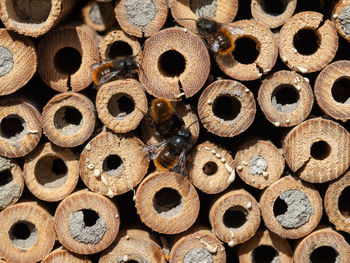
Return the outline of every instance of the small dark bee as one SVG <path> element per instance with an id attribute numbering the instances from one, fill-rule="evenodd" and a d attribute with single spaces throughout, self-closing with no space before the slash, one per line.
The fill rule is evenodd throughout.
<path id="1" fill-rule="evenodd" d="M 151 124 L 154 128 L 157 136 L 161 139 L 167 139 L 177 131 L 184 124 L 181 118 L 177 114 L 174 107 L 171 102 L 163 98 L 158 98 L 153 100 L 150 109 L 150 115 L 152 124 Z"/>
<path id="2" fill-rule="evenodd" d="M 196 28 L 198 33 L 206 42 L 211 52 L 217 55 L 225 55 L 229 54 L 234 50 L 235 46 L 233 38 L 233 35 L 240 34 L 244 33 L 243 29 L 237 26 L 232 26 L 228 24 L 223 24 L 207 18 L 199 18 L 197 21 L 193 19 L 187 18 L 181 18 L 177 20 L 192 20 L 196 21 Z"/>
<path id="3" fill-rule="evenodd" d="M 185 176 L 185 172 L 186 154 L 190 147 L 191 134 L 188 129 L 182 128 L 167 140 L 165 140 L 159 144 L 146 146 L 147 151 L 148 150 L 150 158 L 153 161 L 156 168 L 161 171 L 172 171 L 181 174 Z"/>
<path id="4" fill-rule="evenodd" d="M 95 85 L 98 86 L 102 85 L 107 82 L 114 78 L 123 78 L 129 75 L 135 74 L 138 70 L 140 65 L 138 61 L 136 61 L 136 56 L 130 56 L 126 57 L 119 57 L 112 60 L 107 60 L 100 65 L 97 64 L 94 70 L 93 75 L 93 80 Z"/>
<path id="5" fill-rule="evenodd" d="M 157 134 L 163 141 L 158 144 L 149 145 L 145 147 L 149 154 L 150 159 L 153 160 L 156 169 L 162 171 L 173 171 L 185 175 L 186 152 L 191 148 L 193 142 L 191 142 L 192 136 L 189 130 L 192 125 L 198 122 L 198 120 L 195 121 L 185 129 L 183 120 L 178 116 L 173 106 L 168 100 L 161 98 L 153 99 L 150 109 L 150 115 L 152 119 L 153 125 Z"/>

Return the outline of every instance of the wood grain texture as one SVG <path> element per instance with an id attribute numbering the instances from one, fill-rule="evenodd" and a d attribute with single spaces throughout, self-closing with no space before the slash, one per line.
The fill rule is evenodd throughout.
<path id="1" fill-rule="evenodd" d="M 52 143 L 47 143 L 41 145 L 25 157 L 24 172 L 24 179 L 29 190 L 38 198 L 45 201 L 52 202 L 62 200 L 74 190 L 79 178 L 79 163 L 78 156 L 68 149 L 57 146 Z"/>
<path id="2" fill-rule="evenodd" d="M 183 92 L 186 98 L 191 97 L 199 91 L 205 83 L 210 71 L 210 59 L 208 51 L 204 43 L 200 37 L 190 32 L 186 32 L 180 28 L 173 27 L 162 30 L 146 40 L 143 50 L 141 64 L 143 69 L 139 73 L 140 81 L 148 92 L 152 95 L 159 98 L 161 97 L 172 101 L 177 100 L 179 95 Z M 164 58 L 162 66 L 160 66 L 161 56 L 168 51 L 175 52 L 173 57 Z M 179 63 L 180 57 L 184 58 L 185 64 L 182 72 L 181 72 L 183 64 Z M 176 70 L 172 69 L 168 72 L 169 67 L 175 66 L 180 67 Z M 176 75 L 171 74 L 174 70 Z M 180 72 L 178 75 L 176 72 Z"/>
<path id="3" fill-rule="evenodd" d="M 24 202 L 13 205 L 3 210 L 0 214 L 1 225 L 0 226 L 0 236 L 2 237 L 2 241 L 0 244 L 0 256 L 5 259 L 9 260 L 11 262 L 26 263 L 39 261 L 43 258 L 50 252 L 54 245 L 56 237 L 52 216 L 35 201 Z M 23 240 L 15 234 L 11 235 L 8 233 L 13 233 L 13 228 L 20 224 L 27 225 L 28 232 L 30 232 L 29 236 Z M 29 225 L 34 227 L 29 227 Z"/>
<path id="4" fill-rule="evenodd" d="M 304 74 L 306 73 L 319 71 L 332 61 L 338 49 L 338 35 L 331 21 L 325 19 L 321 13 L 310 11 L 305 11 L 297 14 L 290 18 L 282 27 L 279 34 L 279 54 L 282 61 L 291 69 Z M 313 29 L 319 37 L 319 40 L 316 51 L 308 55 L 304 55 L 299 53 L 294 44 L 295 35 L 302 29 Z"/>
<path id="5" fill-rule="evenodd" d="M 203 125 L 207 130 L 216 135 L 223 137 L 233 137 L 245 131 L 250 126 L 254 119 L 256 111 L 256 103 L 252 92 L 245 86 L 238 81 L 225 79 L 226 80 L 217 80 L 204 89 L 199 99 L 197 107 L 199 117 L 202 121 Z"/>
<path id="6" fill-rule="evenodd" d="M 232 247 L 242 243 L 254 236 L 260 224 L 260 209 L 258 203 L 253 196 L 243 189 L 229 191 L 217 197 L 210 207 L 209 216 L 210 223 L 214 233 L 218 238 Z M 233 218 L 224 214 L 230 214 L 230 211 L 235 211 L 240 213 L 239 217 Z M 238 219 L 241 215 L 246 218 L 243 220 Z M 235 225 L 231 225 L 232 222 Z"/>
<path id="7" fill-rule="evenodd" d="M 335 179 L 342 175 L 349 166 L 350 156 L 349 134 L 346 129 L 339 124 L 333 121 L 320 118 L 315 118 L 305 121 L 294 128 L 288 133 L 283 142 L 283 149 L 286 161 L 291 170 L 297 174 L 302 179 L 308 182 L 317 183 L 327 182 Z"/>
<path id="8" fill-rule="evenodd" d="M 283 238 L 295 239 L 303 237 L 307 235 L 315 229 L 321 219 L 322 213 L 322 200 L 320 195 L 314 186 L 299 179 L 291 176 L 285 176 L 272 184 L 264 191 L 260 199 L 261 213 L 265 224 L 268 229 L 277 234 Z M 275 216 L 274 207 L 276 201 L 280 195 L 289 190 L 298 190 L 306 195 L 313 210 L 308 220 L 299 226 L 288 228 L 282 226 Z M 301 216 L 298 220 L 303 220 Z M 306 206 L 305 202 L 303 207 Z"/>
<path id="9" fill-rule="evenodd" d="M 102 132 L 91 140 L 84 148 L 80 156 L 80 175 L 86 186 L 93 191 L 111 197 L 125 193 L 133 189 L 143 178 L 148 170 L 149 158 L 147 153 L 144 149 L 144 145 L 140 139 L 133 135 L 129 134 L 115 134 L 111 132 Z"/>
<path id="10" fill-rule="evenodd" d="M 58 240 L 63 246 L 74 253 L 83 254 L 91 254 L 99 252 L 108 247 L 114 240 L 118 234 L 120 222 L 120 215 L 117 206 L 109 199 L 99 194 L 84 190 L 80 190 L 70 195 L 61 201 L 55 212 L 54 221 Z M 81 231 L 84 231 L 90 233 L 81 240 L 72 235 L 73 228 L 77 226 L 68 223 L 72 215 L 83 210 L 93 210 L 98 216 L 98 220 L 102 221 L 106 224 L 106 229 L 95 228 L 95 233 L 92 227 L 97 225 L 97 220 L 93 226 L 84 226 Z M 98 236 L 97 232 L 104 230 L 102 237 Z M 89 240 L 89 236 L 95 237 Z M 87 217 L 82 220 L 89 220 Z"/>
<path id="11" fill-rule="evenodd" d="M 154 172 L 146 177 L 139 186 L 137 190 L 135 203 L 137 211 L 143 223 L 155 231 L 166 234 L 175 234 L 183 232 L 190 228 L 196 220 L 199 212 L 199 198 L 195 189 L 187 179 L 181 175 L 173 172 Z M 176 199 L 166 199 L 166 190 L 169 194 L 169 188 L 172 191 L 176 191 L 180 200 Z M 162 190 L 165 190 L 163 196 L 156 197 L 156 194 Z M 157 198 L 160 204 L 165 203 L 159 209 L 155 203 Z"/>

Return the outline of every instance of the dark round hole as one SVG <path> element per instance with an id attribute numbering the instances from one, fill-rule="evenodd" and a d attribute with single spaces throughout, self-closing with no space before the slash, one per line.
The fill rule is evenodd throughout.
<path id="1" fill-rule="evenodd" d="M 339 255 L 337 251 L 332 247 L 328 246 L 322 246 L 317 248 L 311 253 L 310 258 L 310 263 L 331 263 L 340 262 L 339 258 L 336 258 L 340 256 Z"/>
<path id="2" fill-rule="evenodd" d="M 57 175 L 62 174 L 66 174 L 67 172 L 67 167 L 63 161 L 63 160 L 59 158 L 52 160 L 52 172 L 56 174 Z"/>
<path id="3" fill-rule="evenodd" d="M 218 168 L 217 164 L 215 162 L 209 161 L 211 162 L 208 162 L 204 165 L 202 169 L 203 169 L 204 174 L 206 174 L 208 176 L 215 174 L 217 172 Z"/>
<path id="4" fill-rule="evenodd" d="M 285 214 L 287 211 L 288 207 L 286 203 L 286 202 L 279 197 L 278 196 L 274 203 L 273 210 L 274 216 L 277 217 L 277 216 Z"/>
<path id="5" fill-rule="evenodd" d="M 240 206 L 233 206 L 226 210 L 223 217 L 223 222 L 226 227 L 231 228 L 238 228 L 245 224 L 247 222 L 248 218 L 248 213 L 246 209 Z"/>
<path id="6" fill-rule="evenodd" d="M 102 168 L 105 173 L 109 175 L 118 175 L 120 174 L 122 170 L 123 162 L 121 158 L 117 155 L 113 154 L 114 155 L 110 155 L 105 158 L 102 165 Z"/>
<path id="7" fill-rule="evenodd" d="M 133 53 L 133 51 L 130 45 L 127 43 L 123 41 L 116 41 L 109 45 L 106 51 L 106 57 L 110 59 L 113 59 L 117 57 L 126 56 L 131 56 Z"/>
<path id="8" fill-rule="evenodd" d="M 67 179 L 68 175 L 67 176 L 68 169 L 66 165 L 63 160 L 55 156 L 44 156 L 37 162 L 34 171 L 35 177 L 38 183 L 46 187 L 50 188 L 54 188 L 59 187 L 65 183 Z"/>
<path id="9" fill-rule="evenodd" d="M 21 221 L 15 224 L 14 224 L 10 230 L 10 235 L 15 239 L 20 239 L 24 240 L 29 238 L 31 233 L 31 224 L 34 228 L 35 227 L 34 225 L 28 222 L 23 222 Z"/>
<path id="10" fill-rule="evenodd" d="M 312 147 L 311 145 L 310 153 L 313 158 L 318 160 L 322 160 L 326 158 L 330 155 L 331 149 L 330 145 L 327 142 L 323 141 L 318 141 L 314 143 L 313 143 Z"/>
<path id="11" fill-rule="evenodd" d="M 286 10 L 287 4 L 288 1 L 284 0 L 261 0 L 261 6 L 265 13 L 269 14 L 270 15 L 277 16 L 281 14 Z"/>
<path id="12" fill-rule="evenodd" d="M 320 41 L 320 37 L 318 33 L 315 29 L 309 28 L 305 28 L 300 30 L 295 35 L 293 40 L 294 46 L 299 53 L 303 55 L 311 55 L 315 53 L 319 47 Z"/>
<path id="13" fill-rule="evenodd" d="M 13 224 L 9 230 L 8 234 L 10 239 L 12 243 L 18 247 L 26 249 L 31 247 L 36 244 L 36 243 L 38 239 L 38 232 L 35 226 L 35 225 L 30 222 L 26 221 L 18 221 Z"/>
<path id="14" fill-rule="evenodd" d="M 140 263 L 138 261 L 134 260 L 129 260 L 125 262 L 132 263 Z"/>
<path id="15" fill-rule="evenodd" d="M 26 131 L 26 124 L 24 120 L 20 117 L 16 115 L 10 115 L 4 118 L 3 118 L 0 124 L 0 136 L 10 140 L 15 141 L 21 139 L 25 135 Z"/>
<path id="16" fill-rule="evenodd" d="M 350 197 L 350 186 L 349 186 L 345 188 L 344 189 L 340 195 L 339 198 L 338 202 L 338 206 L 339 210 L 343 216 L 350 218 L 350 201 L 349 203 Z"/>
<path id="17" fill-rule="evenodd" d="M 177 207 L 181 209 L 182 198 L 180 194 L 175 189 L 169 188 L 162 188 L 161 190 L 156 193 L 153 199 L 153 203 L 154 207 L 157 212 L 158 213 L 171 212 L 173 209 L 175 213 Z"/>
<path id="18" fill-rule="evenodd" d="M 82 115 L 79 110 L 75 108 L 70 106 L 60 108 L 58 111 L 57 110 L 54 116 L 54 124 L 57 129 L 62 133 L 66 135 L 72 135 L 79 131 L 81 127 L 83 119 Z"/>
<path id="19" fill-rule="evenodd" d="M 52 9 L 52 4 L 53 2 L 47 0 L 43 1 L 21 0 L 12 0 L 11 3 L 12 4 L 6 3 L 7 5 L 11 5 L 11 13 L 14 12 L 18 16 L 11 15 L 12 19 L 21 23 L 25 22 L 27 24 L 31 23 L 34 24 L 40 24 L 45 22 L 48 18 Z"/>
<path id="20" fill-rule="evenodd" d="M 94 226 L 99 218 L 99 216 L 94 210 L 90 209 L 84 209 L 80 210 L 83 212 L 83 220 L 86 228 L 87 227 Z"/>
<path id="21" fill-rule="evenodd" d="M 341 77 L 334 82 L 331 92 L 332 92 L 332 96 L 336 102 L 343 103 L 349 104 L 350 102 L 349 97 L 350 99 L 350 79 L 347 77 Z"/>
<path id="22" fill-rule="evenodd" d="M 254 62 L 256 60 L 259 55 L 260 51 L 260 45 L 257 41 L 250 37 L 239 37 L 235 42 L 235 47 L 233 53 L 232 53 L 234 57 L 239 63 L 244 64 L 250 64 Z"/>
<path id="23" fill-rule="evenodd" d="M 70 47 L 66 47 L 61 49 L 55 54 L 54 59 L 54 64 L 57 69 L 60 73 L 70 75 L 75 73 L 80 67 L 82 60 L 82 58 L 80 54 L 76 49 Z"/>
<path id="24" fill-rule="evenodd" d="M 266 245 L 262 245 L 260 246 L 259 246 L 255 249 L 254 250 L 252 254 L 252 262 L 257 263 L 265 263 L 280 262 L 280 260 L 278 260 L 274 259 L 277 258 L 279 259 L 279 255 L 275 248 L 271 247 L 273 246 Z"/>
<path id="25" fill-rule="evenodd" d="M 182 54 L 178 52 L 175 50 L 168 50 L 161 55 L 158 62 L 158 67 L 160 72 L 164 75 L 169 77 L 173 77 L 181 75 L 184 71 L 186 66 L 186 62 L 185 59 Z"/>
<path id="26" fill-rule="evenodd" d="M 11 172 L 8 168 L 7 170 L 1 171 L 0 174 L 0 187 L 5 185 L 9 183 L 13 180 L 13 177 Z"/>
<path id="27" fill-rule="evenodd" d="M 113 116 L 117 118 L 120 118 L 125 116 L 129 114 L 134 111 L 135 107 L 135 103 L 133 99 L 126 94 L 122 93 L 120 94 L 114 94 L 110 99 L 107 106 L 109 113 Z"/>
<path id="28" fill-rule="evenodd" d="M 226 121 L 232 120 L 236 118 L 240 112 L 241 110 L 241 102 L 235 97 L 227 95 L 222 95 L 215 98 L 215 99 L 213 103 L 212 109 L 215 116 Z"/>
<path id="29" fill-rule="evenodd" d="M 299 103 L 300 97 L 298 92 L 294 86 L 289 84 L 281 84 L 276 87 L 273 92 L 271 96 L 271 101 L 273 105 L 278 111 L 283 112 L 292 112 L 297 109 Z"/>

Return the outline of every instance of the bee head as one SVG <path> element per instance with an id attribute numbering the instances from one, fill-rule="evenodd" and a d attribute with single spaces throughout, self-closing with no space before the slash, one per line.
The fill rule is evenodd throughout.
<path id="1" fill-rule="evenodd" d="M 125 68 L 126 64 L 126 60 L 124 59 L 115 59 L 113 62 L 113 66 L 115 70 L 119 70 Z"/>
<path id="2" fill-rule="evenodd" d="M 135 60 L 135 57 L 127 57 L 125 60 L 125 66 L 129 69 L 138 69 L 138 66 Z"/>
<path id="3" fill-rule="evenodd" d="M 181 137 L 187 141 L 188 142 L 189 142 L 191 138 L 191 134 L 188 129 L 181 129 L 177 131 L 177 135 Z"/>
<path id="4" fill-rule="evenodd" d="M 217 29 L 217 22 L 216 22 L 213 20 L 205 18 L 199 18 L 196 25 L 198 33 L 202 35 L 208 33 L 215 32 Z"/>

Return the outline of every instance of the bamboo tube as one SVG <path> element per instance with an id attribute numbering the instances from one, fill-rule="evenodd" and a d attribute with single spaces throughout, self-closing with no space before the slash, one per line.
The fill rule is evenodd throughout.
<path id="1" fill-rule="evenodd" d="M 249 240 L 238 247 L 238 255 L 240 263 L 248 263 L 253 262 L 257 263 L 270 262 L 274 262 L 293 263 L 293 253 L 291 248 L 287 240 L 282 238 L 276 234 L 268 230 L 261 231 L 260 230 Z"/>
<path id="2" fill-rule="evenodd" d="M 284 155 L 287 163 L 291 170 L 297 173 L 300 178 L 308 182 L 317 183 L 321 183 L 336 179 L 349 167 L 350 157 L 350 147 L 349 143 L 350 137 L 346 129 L 337 123 L 330 120 L 319 118 L 315 118 L 303 122 L 291 130 L 284 139 L 283 146 Z"/>
<path id="3" fill-rule="evenodd" d="M 150 235 L 150 233 L 144 230 L 130 228 L 120 233 L 115 241 L 108 249 L 104 251 L 98 263 L 121 262 L 151 262 L 164 263 L 168 262 L 164 258 L 161 247 L 156 243 Z"/>
<path id="4" fill-rule="evenodd" d="M 113 4 L 109 2 L 99 2 L 95 0 L 91 0 L 86 4 L 82 10 L 82 18 L 85 24 L 86 24 L 96 31 L 104 31 L 110 28 L 115 22 L 114 14 L 113 9 Z"/>
<path id="5" fill-rule="evenodd" d="M 136 194 L 135 205 L 142 222 L 155 231 L 166 234 L 177 234 L 185 231 L 193 225 L 197 218 L 199 211 L 199 198 L 195 189 L 189 181 L 181 175 L 173 172 L 156 172 L 149 175 L 142 181 L 137 190 Z"/>
<path id="6" fill-rule="evenodd" d="M 37 109 L 32 105 L 24 100 L 16 99 L 2 98 L 0 101 L 0 155 L 11 158 L 24 156 L 34 149 L 39 142 L 42 131 L 40 120 L 41 116 Z"/>
<path id="7" fill-rule="evenodd" d="M 295 10 L 297 4 L 297 0 L 284 1 L 284 0 L 275 1 L 259 0 L 252 0 L 251 3 L 251 13 L 254 19 L 258 20 L 266 25 L 271 28 L 276 28 L 284 24 L 293 14 Z"/>
<path id="8" fill-rule="evenodd" d="M 42 200 L 52 202 L 62 200 L 74 190 L 79 178 L 79 164 L 78 157 L 68 149 L 59 147 L 51 143 L 47 143 L 41 145 L 29 154 L 26 157 L 24 167 L 24 179 L 29 190 L 38 198 Z"/>
<path id="9" fill-rule="evenodd" d="M 338 37 L 335 29 L 330 20 L 324 20 L 323 15 L 320 13 L 309 11 L 296 14 L 285 23 L 281 29 L 279 35 L 279 54 L 283 62 L 290 68 L 304 74 L 304 73 L 315 72 L 320 70 L 326 66 L 334 57 L 338 48 Z"/>
<path id="10" fill-rule="evenodd" d="M 350 119 L 350 108 L 348 99 L 349 99 L 350 94 L 348 90 L 350 70 L 350 60 L 340 60 L 330 64 L 321 71 L 317 77 L 314 88 L 315 96 L 318 104 L 325 113 L 335 119 L 340 120 L 344 122 Z"/>
<path id="11" fill-rule="evenodd" d="M 64 262 L 75 263 L 92 263 L 86 256 L 78 255 L 79 254 L 74 254 L 70 252 L 62 247 L 59 248 L 53 251 L 44 258 L 41 262 L 42 263 L 60 263 Z"/>
<path id="12" fill-rule="evenodd" d="M 269 186 L 263 193 L 260 199 L 261 212 L 266 226 L 273 232 L 284 238 L 295 239 L 308 235 L 318 224 L 322 215 L 322 200 L 317 190 L 311 185 L 291 176 L 287 176 L 278 180 Z"/>
<path id="13" fill-rule="evenodd" d="M 0 213 L 0 234 L 1 238 L 0 247 L 0 256 L 5 259 L 11 262 L 19 262 L 23 263 L 36 262 L 41 260 L 50 252 L 54 245 L 56 236 L 53 223 L 52 216 L 36 202 L 23 202 L 8 207 Z"/>
<path id="14" fill-rule="evenodd" d="M 135 129 L 143 118 L 145 113 L 147 112 L 148 104 L 146 95 L 141 84 L 137 81 L 133 79 L 122 79 L 106 83 L 99 88 L 96 98 L 96 108 L 99 118 L 106 127 L 117 133 L 125 133 Z"/>
<path id="15" fill-rule="evenodd" d="M 177 100 L 183 95 L 187 98 L 191 97 L 199 91 L 205 83 L 210 71 L 210 59 L 208 51 L 203 41 L 195 34 L 180 28 L 167 28 L 155 34 L 146 40 L 142 56 L 142 69 L 139 73 L 140 81 L 148 92 L 156 97 L 161 97 L 170 100 Z"/>
<path id="16" fill-rule="evenodd" d="M 234 162 L 232 156 L 228 151 L 216 144 L 207 141 L 195 147 L 192 151 L 187 164 L 187 174 L 188 178 L 195 187 L 207 194 L 216 194 L 225 190 L 235 179 Z"/>
<path id="17" fill-rule="evenodd" d="M 147 172 L 149 161 L 147 153 L 143 151 L 144 145 L 136 136 L 130 135 L 115 134 L 110 132 L 103 132 L 90 141 L 85 147 L 80 156 L 80 175 L 86 186 L 93 191 L 111 197 L 122 194 L 134 188 L 140 182 Z"/>
<path id="18" fill-rule="evenodd" d="M 130 36 L 125 33 L 121 30 L 112 30 L 105 35 L 102 40 L 101 45 L 101 55 L 103 59 L 113 59 L 117 57 L 126 56 L 137 55 L 141 49 L 141 46 L 136 37 Z"/>
<path id="19" fill-rule="evenodd" d="M 34 74 L 36 70 L 37 64 L 37 55 L 35 47 L 31 40 L 14 32 L 9 31 L 5 29 L 0 29 L 0 56 L 2 62 L 0 68 L 0 96 L 5 95 L 13 93 L 22 87 L 31 79 Z M 22 76 L 19 79 L 18 76 Z"/>
<path id="20" fill-rule="evenodd" d="M 282 155 L 275 145 L 268 141 L 259 139 L 252 139 L 243 144 L 237 152 L 235 158 L 235 166 L 238 174 L 243 181 L 248 184 L 256 188 L 263 189 L 267 187 L 280 178 L 283 172 L 285 164 L 284 159 Z"/>
<path id="21" fill-rule="evenodd" d="M 0 18 L 8 30 L 16 31 L 21 34 L 34 37 L 38 37 L 44 34 L 53 28 L 69 14 L 74 7 L 75 1 L 65 0 L 60 0 L 30 1 L 5 0 L 0 2 Z"/>
<path id="22" fill-rule="evenodd" d="M 114 10 L 116 18 L 120 26 L 126 34 L 132 35 L 138 37 L 149 37 L 161 29 L 165 22 L 168 14 L 168 8 L 166 0 L 145 0 L 141 2 L 133 0 L 122 0 L 117 2 Z"/>
<path id="23" fill-rule="evenodd" d="M 187 18 L 196 20 L 200 17 L 210 18 L 220 23 L 230 23 L 235 17 L 238 10 L 239 0 L 228 0 L 206 1 L 201 1 L 197 0 L 193 1 L 189 0 L 170 0 L 169 4 L 172 16 L 173 16 L 177 23 L 183 26 L 192 30 L 195 30 L 196 28 L 195 22 L 187 20 L 177 20 L 180 19 Z"/>
<path id="24" fill-rule="evenodd" d="M 114 240 L 118 234 L 120 222 L 120 216 L 116 205 L 109 199 L 101 195 L 84 190 L 75 192 L 64 199 L 57 208 L 54 216 L 55 228 L 59 242 L 66 248 L 74 253 L 83 254 L 91 254 L 99 252 L 108 247 Z"/>
<path id="25" fill-rule="evenodd" d="M 189 130 L 191 134 L 190 145 L 194 145 L 198 139 L 200 131 L 200 129 L 197 115 L 195 114 L 190 105 L 180 102 L 172 103 L 175 109 L 175 113 L 183 122 L 185 128 L 189 127 Z M 156 135 L 156 130 L 153 124 L 145 117 L 142 122 L 141 128 L 142 134 L 142 138 L 145 143 L 149 145 L 152 144 L 156 144 L 161 143 L 163 139 Z M 146 114 L 150 114 L 149 112 Z"/>
<path id="26" fill-rule="evenodd" d="M 190 229 L 190 230 L 180 234 L 176 238 L 176 240 L 172 246 L 170 256 L 170 262 L 178 263 L 197 262 L 210 262 L 217 263 L 226 262 L 226 255 L 224 247 L 218 238 L 207 229 L 198 227 L 195 227 Z"/>
<path id="27" fill-rule="evenodd" d="M 295 249 L 294 254 L 294 263 L 311 262 L 321 262 L 327 259 L 327 262 L 345 263 L 350 261 L 350 248 L 349 244 L 345 241 L 344 237 L 335 231 L 330 228 L 326 228 L 315 231 L 303 239 L 301 241 Z"/>
<path id="28" fill-rule="evenodd" d="M 344 231 L 350 233 L 350 226 L 349 222 L 350 214 L 349 201 L 348 203 L 349 198 L 350 188 L 350 171 L 347 171 L 344 176 L 340 177 L 339 179 L 333 182 L 329 185 L 324 198 L 324 203 L 325 211 L 327 215 L 330 222 L 335 225 L 335 228 L 339 231 Z"/>
<path id="29" fill-rule="evenodd" d="M 93 104 L 88 98 L 81 94 L 73 92 L 66 92 L 55 95 L 44 107 L 42 114 L 42 124 L 44 133 L 48 138 L 51 141 L 57 145 L 63 147 L 73 147 L 83 144 L 91 135 L 95 126 L 95 109 Z"/>
<path id="30" fill-rule="evenodd" d="M 303 77 L 296 72 L 283 70 L 275 73 L 271 76 L 263 81 L 258 93 L 258 102 L 267 120 L 268 120 L 277 127 L 289 127 L 294 126 L 305 120 L 311 111 L 314 99 L 312 90 L 308 79 Z"/>
<path id="31" fill-rule="evenodd" d="M 232 34 L 233 42 L 235 47 L 233 53 L 223 56 L 216 56 L 215 58 L 218 65 L 223 72 L 232 78 L 243 81 L 254 80 L 261 78 L 263 74 L 269 73 L 277 60 L 278 50 L 278 44 L 271 30 L 265 25 L 260 22 L 253 20 L 240 20 L 228 25 L 231 27 L 239 27 L 244 32 L 241 34 Z"/>
<path id="32" fill-rule="evenodd" d="M 39 75 L 45 83 L 53 89 L 62 92 L 70 90 L 77 92 L 86 88 L 92 81 L 93 70 L 91 66 L 99 61 L 99 53 L 97 44 L 93 38 L 84 30 L 77 26 L 65 26 L 54 30 L 44 36 L 40 42 L 38 48 L 38 54 L 40 58 L 38 69 Z M 70 59 L 66 60 L 68 56 Z"/>
<path id="33" fill-rule="evenodd" d="M 203 121 L 203 125 L 207 130 L 216 135 L 223 137 L 233 137 L 245 131 L 251 124 L 253 122 L 256 110 L 256 106 L 253 94 L 246 86 L 234 80 L 217 80 L 209 85 L 202 93 L 199 99 L 197 108 L 199 117 Z"/>
<path id="34" fill-rule="evenodd" d="M 209 213 L 209 218 L 213 233 L 230 247 L 240 244 L 248 240 L 255 235 L 260 223 L 260 212 L 259 205 L 252 195 L 243 189 L 232 190 L 218 197 L 212 205 L 211 205 Z"/>
<path id="35" fill-rule="evenodd" d="M 350 41 L 350 29 L 348 23 L 349 20 L 350 2 L 349 0 L 340 0 L 334 7 L 332 14 L 332 19 L 334 23 L 336 29 L 340 36 L 347 40 L 348 41 Z"/>
<path id="36" fill-rule="evenodd" d="M 0 156 L 0 210 L 5 208 L 16 203 L 21 196 L 24 188 L 24 180 L 22 175 L 22 171 L 19 165 L 14 162 L 13 160 L 6 158 Z"/>

